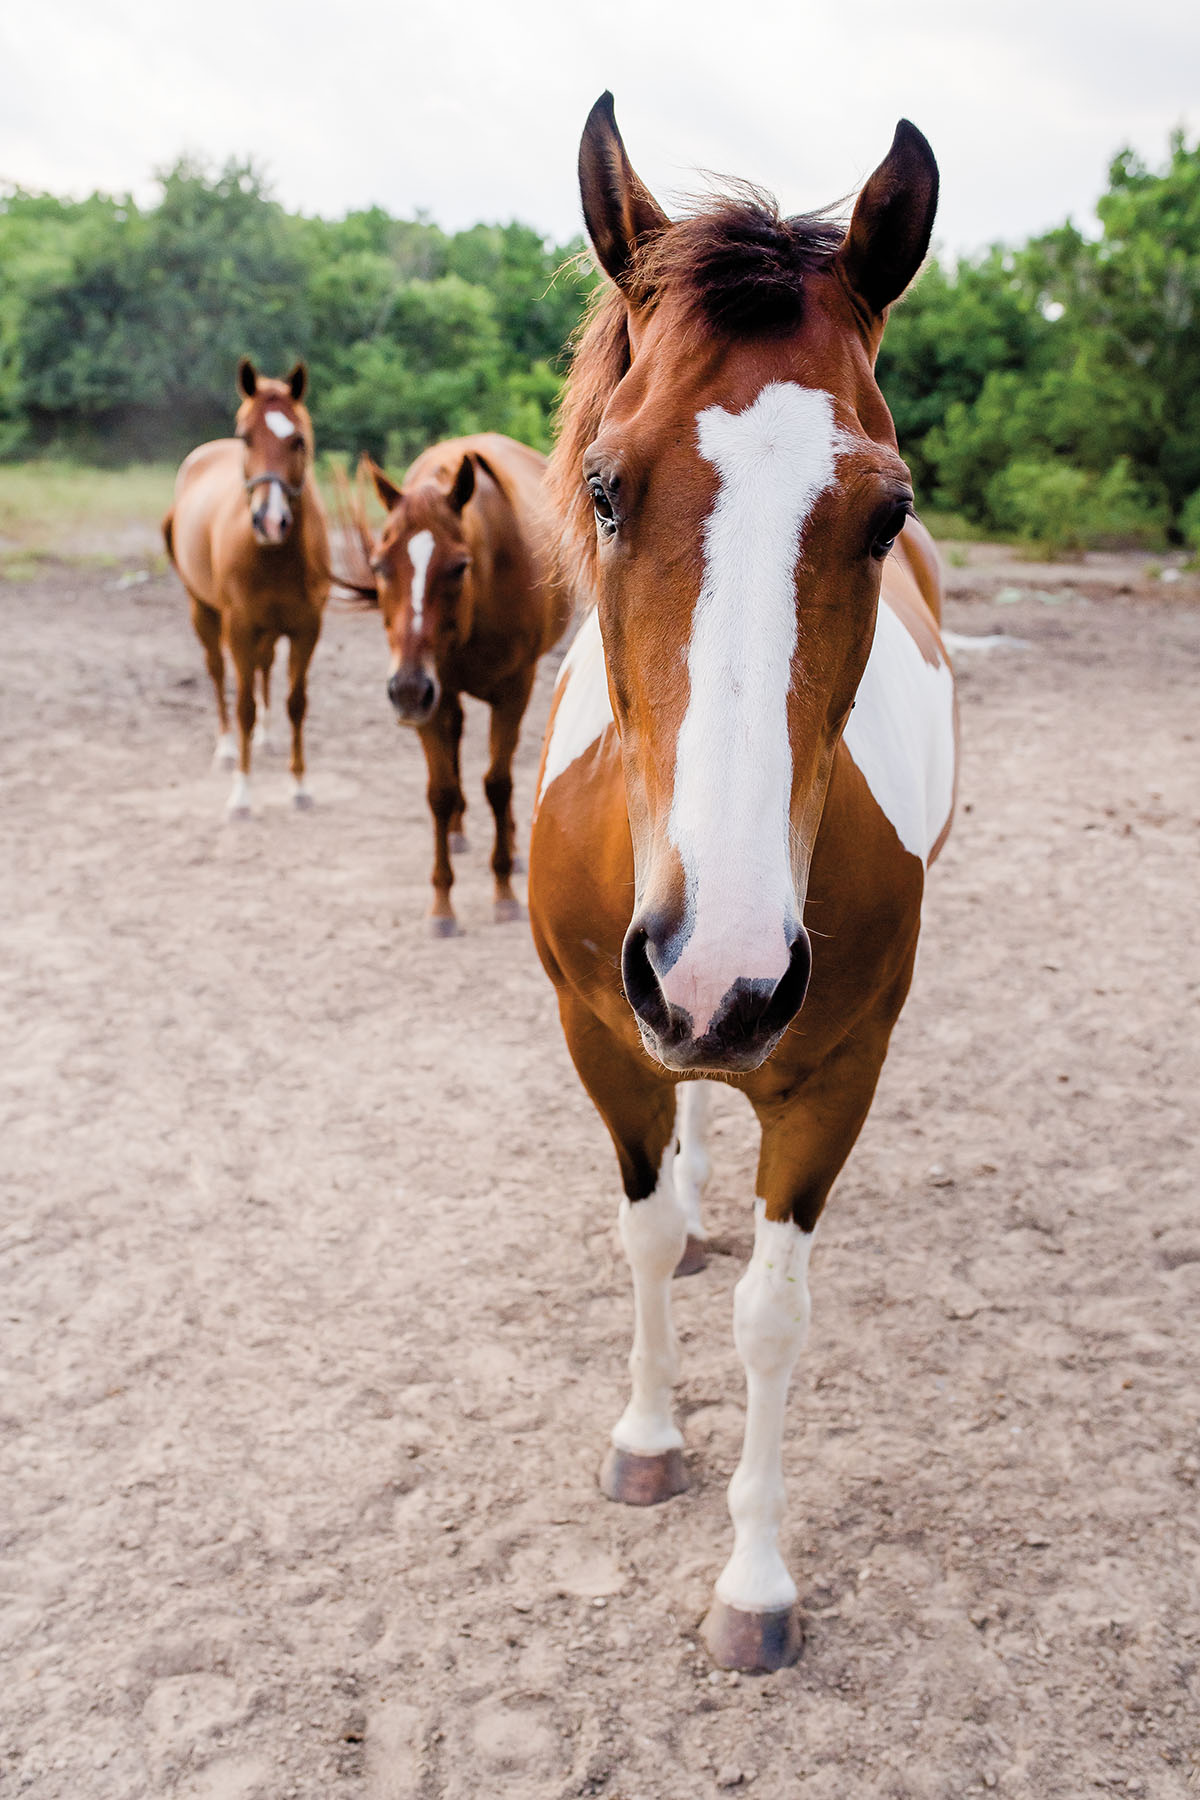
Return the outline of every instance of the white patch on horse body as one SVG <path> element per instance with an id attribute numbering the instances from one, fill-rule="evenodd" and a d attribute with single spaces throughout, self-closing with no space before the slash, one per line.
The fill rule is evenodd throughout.
<path id="1" fill-rule="evenodd" d="M 613 718 L 597 610 L 593 609 L 585 618 L 562 665 L 557 685 L 558 703 L 537 797 L 539 806 L 544 791 L 601 735 Z"/>
<path id="2" fill-rule="evenodd" d="M 655 1455 L 682 1447 L 683 1439 L 673 1420 L 672 1391 L 679 1366 L 670 1309 L 673 1274 L 686 1242 L 686 1223 L 674 1176 L 675 1151 L 673 1138 L 664 1153 L 655 1189 L 647 1198 L 635 1202 L 623 1197 L 619 1214 L 619 1232 L 633 1278 L 635 1311 L 634 1338 L 629 1360 L 632 1385 L 630 1401 L 610 1437 L 615 1448 L 636 1454 Z"/>
<path id="3" fill-rule="evenodd" d="M 788 970 L 791 936 L 800 921 L 792 871 L 790 805 L 793 773 L 787 707 L 797 630 L 795 571 L 805 521 L 818 497 L 834 482 L 841 440 L 827 392 L 775 381 L 738 415 L 712 405 L 696 417 L 699 453 L 719 471 L 720 488 L 705 530 L 705 566 L 687 653 L 690 694 L 676 749 L 675 787 L 667 831 L 683 862 L 691 928 L 674 965 L 658 974 L 666 999 L 691 1014 L 695 1038 L 703 1036 L 726 993 L 739 977 L 775 982 Z"/>
<path id="4" fill-rule="evenodd" d="M 767 1221 L 764 1202 L 758 1201 L 753 1255 L 735 1291 L 733 1335 L 747 1375 L 747 1405 L 742 1455 L 727 1492 L 735 1536 L 734 1550 L 716 1585 L 718 1599 L 745 1612 L 772 1612 L 792 1606 L 797 1591 L 777 1546 L 786 1500 L 782 1469 L 782 1440 L 787 1392 L 793 1365 L 806 1339 L 810 1314 L 807 1274 L 813 1237 L 788 1221 Z"/>
<path id="5" fill-rule="evenodd" d="M 952 671 L 944 660 L 932 666 L 898 615 L 881 595 L 872 648 L 843 737 L 845 746 L 905 849 L 926 862 L 949 819 L 953 802 L 955 773 L 954 687 Z"/>
<path id="6" fill-rule="evenodd" d="M 411 588 L 412 615 L 414 628 L 419 631 L 423 623 L 424 601 L 429 567 L 435 545 L 432 531 L 424 529 L 413 534 L 407 542 L 407 549 L 413 572 Z"/>
<path id="7" fill-rule="evenodd" d="M 271 409 L 265 413 L 265 423 L 275 436 L 281 441 L 289 438 L 296 434 L 297 430 L 296 421 L 280 410 Z"/>

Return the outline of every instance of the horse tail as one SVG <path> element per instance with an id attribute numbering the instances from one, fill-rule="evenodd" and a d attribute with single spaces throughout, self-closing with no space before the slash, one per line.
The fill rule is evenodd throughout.
<path id="1" fill-rule="evenodd" d="M 175 564 L 175 558 L 173 538 L 173 506 L 166 514 L 162 521 L 161 529 L 167 555 L 172 564 Z"/>

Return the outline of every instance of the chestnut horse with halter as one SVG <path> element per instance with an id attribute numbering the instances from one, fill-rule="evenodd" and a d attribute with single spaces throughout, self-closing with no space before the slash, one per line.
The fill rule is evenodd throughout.
<path id="1" fill-rule="evenodd" d="M 579 342 L 551 476 L 569 556 L 597 599 L 564 664 L 547 732 L 532 841 L 529 911 L 539 954 L 555 986 L 569 1051 L 615 1145 L 624 1189 L 618 1224 L 634 1282 L 633 1388 L 600 1476 L 608 1497 L 640 1505 L 667 1499 L 686 1484 L 671 1394 L 677 1366 L 669 1303 L 672 1272 L 698 1246 L 703 1107 L 694 1077 L 717 1076 L 744 1092 L 761 1125 L 754 1252 L 735 1292 L 734 1335 L 748 1382 L 743 1452 L 728 1491 L 735 1541 L 703 1630 L 718 1665 L 776 1669 L 799 1654 L 796 1590 L 777 1543 L 784 1511 L 782 1452 L 786 1391 L 809 1321 L 808 1262 L 818 1216 L 864 1122 L 914 966 L 926 869 L 947 833 L 954 801 L 956 732 L 953 680 L 939 639 L 937 557 L 911 514 L 912 488 L 873 369 L 887 309 L 914 276 L 927 249 L 937 198 L 937 167 L 924 137 L 904 120 L 843 230 L 823 218 L 784 219 L 748 189 L 673 224 L 631 168 L 606 94 L 589 116 L 579 156 L 584 215 L 597 257 L 612 281 Z"/>
<path id="2" fill-rule="evenodd" d="M 268 742 L 270 676 L 276 643 L 281 636 L 289 638 L 289 690 L 287 706 L 292 732 L 293 804 L 301 809 L 312 803 L 304 783 L 303 727 L 307 670 L 319 635 L 330 582 L 330 550 L 324 508 L 312 474 L 313 435 L 310 417 L 302 402 L 306 386 L 305 366 L 298 363 L 283 381 L 258 376 L 248 358 L 240 360 L 237 382 L 242 396 L 233 436 L 201 445 L 184 460 L 177 477 L 174 504 L 162 523 L 166 548 L 190 597 L 193 624 L 205 651 L 220 716 L 216 763 L 238 766 L 227 810 L 231 817 L 249 817 L 251 744 Z M 227 645 L 235 665 L 240 746 L 235 751 L 225 692 L 224 649 Z M 259 672 L 263 710 L 256 726 L 255 671 Z"/>
<path id="3" fill-rule="evenodd" d="M 366 465 L 388 517 L 373 541 L 360 506 L 356 515 L 393 659 L 387 691 L 399 723 L 417 728 L 426 758 L 435 841 L 430 928 L 434 936 L 453 936 L 459 929 L 451 903 L 451 849 L 461 849 L 465 800 L 460 780 L 461 693 L 480 699 L 491 707 L 490 760 L 483 787 L 495 819 L 494 916 L 499 921 L 521 916 L 513 885 L 512 763 L 539 658 L 560 637 L 570 609 L 552 551 L 544 491 L 545 459 L 533 449 L 497 434 L 479 434 L 433 445 L 415 460 L 399 489 L 373 462 Z"/>

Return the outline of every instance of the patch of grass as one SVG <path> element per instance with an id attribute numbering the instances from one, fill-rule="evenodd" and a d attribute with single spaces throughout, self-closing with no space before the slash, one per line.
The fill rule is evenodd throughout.
<path id="1" fill-rule="evenodd" d="M 917 507 L 918 516 L 934 538 L 943 544 L 954 541 L 963 542 L 1008 542 L 1007 534 L 986 530 L 970 521 L 961 514 L 932 508 Z"/>
<path id="2" fill-rule="evenodd" d="M 164 464 L 139 464 L 120 470 L 99 469 L 66 461 L 48 460 L 0 466 L 0 553 L 4 554 L 7 574 L 11 579 L 11 562 L 29 558 L 51 558 L 119 561 L 142 556 L 160 547 L 159 523 L 172 498 L 175 469 Z"/>

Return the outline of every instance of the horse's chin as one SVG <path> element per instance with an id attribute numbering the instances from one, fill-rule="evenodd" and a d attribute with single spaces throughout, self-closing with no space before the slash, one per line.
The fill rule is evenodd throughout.
<path id="1" fill-rule="evenodd" d="M 639 1030 L 643 1047 L 654 1061 L 671 1072 L 716 1077 L 754 1072 L 767 1060 L 783 1037 L 783 1031 L 778 1031 L 761 1038 L 717 1044 L 710 1038 L 686 1040 L 680 1043 L 665 1043 L 639 1020 Z"/>

